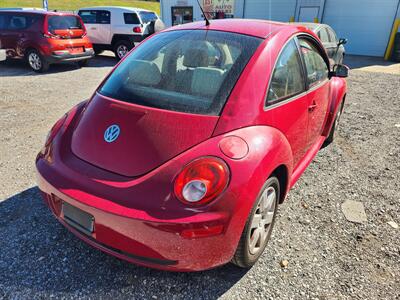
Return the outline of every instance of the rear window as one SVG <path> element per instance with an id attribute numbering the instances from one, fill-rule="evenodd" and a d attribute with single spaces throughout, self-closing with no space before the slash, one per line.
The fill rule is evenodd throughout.
<path id="1" fill-rule="evenodd" d="M 136 13 L 124 13 L 124 18 L 125 24 L 140 24 L 140 21 Z"/>
<path id="2" fill-rule="evenodd" d="M 49 16 L 48 19 L 48 31 L 54 34 L 55 29 L 56 30 L 60 30 L 77 29 L 82 29 L 82 25 L 78 17 L 74 16 Z"/>
<path id="3" fill-rule="evenodd" d="M 143 23 L 148 23 L 152 21 L 154 21 L 158 19 L 156 14 L 154 12 L 150 12 L 142 11 L 140 12 L 139 13 L 140 17 Z"/>
<path id="4" fill-rule="evenodd" d="M 198 114 L 219 115 L 230 93 L 248 61 L 263 40 L 258 38 L 244 35 L 217 31 L 191 30 L 182 30 L 162 33 L 155 36 L 150 41 L 143 44 L 124 60 L 99 89 L 100 94 L 116 99 L 131 103 L 170 110 Z"/>

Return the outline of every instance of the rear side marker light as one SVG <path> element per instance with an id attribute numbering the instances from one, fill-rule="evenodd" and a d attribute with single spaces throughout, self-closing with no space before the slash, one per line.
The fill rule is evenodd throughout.
<path id="1" fill-rule="evenodd" d="M 203 205 L 208 203 L 216 198 L 224 191 L 228 184 L 230 175 L 229 168 L 223 160 L 216 157 L 204 157 L 193 161 L 184 167 L 175 180 L 174 189 L 175 194 L 178 199 L 185 204 L 190 205 Z"/>
<path id="2" fill-rule="evenodd" d="M 181 232 L 181 236 L 188 239 L 205 237 L 218 235 L 222 233 L 223 231 L 223 225 L 215 225 L 213 226 L 204 226 L 203 228 L 191 229 L 186 229 Z"/>

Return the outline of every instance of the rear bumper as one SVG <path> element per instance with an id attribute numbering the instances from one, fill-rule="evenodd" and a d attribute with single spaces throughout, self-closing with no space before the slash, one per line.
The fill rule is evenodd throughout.
<path id="1" fill-rule="evenodd" d="M 135 211 L 130 208 L 122 208 L 124 215 L 115 213 L 103 208 L 88 205 L 76 197 L 69 196 L 67 191 L 73 189 L 67 181 L 61 184 L 65 189 L 53 185 L 44 177 L 50 177 L 44 160 L 39 158 L 36 163 L 37 171 L 37 181 L 45 201 L 55 216 L 65 227 L 82 240 L 98 249 L 116 257 L 136 264 L 159 269 L 177 271 L 198 271 L 212 268 L 229 262 L 234 252 L 234 248 L 227 237 L 230 217 L 223 213 L 216 212 L 192 215 L 181 220 L 166 220 L 161 219 L 155 220 L 153 212 Z M 94 217 L 94 232 L 88 235 L 72 226 L 64 219 L 62 208 L 63 201 L 78 208 Z M 196 238 L 184 236 L 183 232 L 199 229 L 204 230 L 204 228 L 221 228 L 221 231 L 214 234 Z M 87 199 L 82 192 L 81 194 L 83 198 Z M 127 213 L 132 217 L 126 217 Z"/>
<path id="2" fill-rule="evenodd" d="M 69 54 L 56 55 L 52 54 L 46 58 L 49 63 L 71 62 L 75 62 L 85 60 L 92 58 L 95 54 L 93 49 L 89 49 L 91 50 L 85 50 L 84 52 L 75 54 L 67 53 Z"/>

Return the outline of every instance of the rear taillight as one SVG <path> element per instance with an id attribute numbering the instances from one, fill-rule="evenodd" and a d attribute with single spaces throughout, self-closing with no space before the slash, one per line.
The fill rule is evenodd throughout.
<path id="1" fill-rule="evenodd" d="M 142 33 L 142 28 L 138 26 L 137 26 L 133 28 L 133 32 L 136 33 Z"/>
<path id="2" fill-rule="evenodd" d="M 60 38 L 59 36 L 52 33 L 48 30 L 48 16 L 46 16 L 43 23 L 43 36 L 46 38 L 51 38 L 55 39 Z"/>
<path id="3" fill-rule="evenodd" d="M 229 168 L 223 160 L 215 157 L 203 157 L 192 162 L 187 165 L 176 178 L 174 186 L 174 191 L 177 198 L 181 201 L 186 204 L 202 205 L 208 203 L 216 198 L 224 191 L 228 184 L 229 180 Z"/>
<path id="4" fill-rule="evenodd" d="M 81 37 L 85 37 L 87 35 L 87 31 L 83 21 L 81 17 L 79 16 L 77 16 L 82 28 L 83 32 L 81 36 Z"/>

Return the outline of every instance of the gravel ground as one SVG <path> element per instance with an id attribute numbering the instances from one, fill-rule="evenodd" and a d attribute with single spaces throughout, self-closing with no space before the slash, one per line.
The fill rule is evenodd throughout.
<path id="1" fill-rule="evenodd" d="M 73 236 L 54 219 L 41 200 L 34 178 L 34 157 L 42 145 L 48 129 L 62 114 L 75 104 L 88 97 L 115 62 L 112 58 L 102 57 L 92 61 L 88 68 L 78 69 L 74 66 L 55 66 L 47 75 L 35 75 L 20 63 L 0 63 L 0 299 L 84 298 L 183 299 L 214 299 L 220 297 L 226 299 L 400 299 L 400 230 L 387 225 L 388 221 L 400 222 L 400 124 L 400 99 L 400 76 L 353 70 L 349 79 L 349 91 L 338 137 L 334 144 L 322 150 L 290 193 L 286 202 L 280 207 L 279 216 L 271 242 L 259 262 L 248 272 L 228 265 L 210 271 L 195 273 L 169 273 L 140 267 L 118 260 L 88 246 Z M 364 203 L 368 221 L 363 225 L 347 222 L 341 210 L 341 205 L 346 199 Z M 288 268 L 281 268 L 280 260 L 288 260 Z"/>

